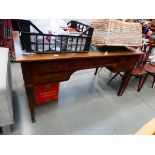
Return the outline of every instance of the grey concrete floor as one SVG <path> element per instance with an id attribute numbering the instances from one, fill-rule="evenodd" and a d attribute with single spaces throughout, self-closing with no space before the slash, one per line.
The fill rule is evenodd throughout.
<path id="1" fill-rule="evenodd" d="M 30 115 L 27 103 L 27 99 L 24 87 L 21 69 L 20 64 L 12 63 L 13 93 L 14 111 L 14 115 L 15 123 L 12 127 L 12 134 L 15 135 L 25 134 L 50 135 L 90 135 L 103 134 L 107 135 L 128 134 L 133 134 L 147 122 L 155 116 L 155 88 L 151 89 L 151 77 L 149 77 L 140 93 L 136 92 L 138 79 L 132 78 L 128 87 L 122 97 L 118 97 L 117 93 L 120 83 L 120 77 L 118 77 L 109 84 L 106 83 L 109 79 L 109 71 L 103 68 L 98 75 L 94 76 L 95 69 L 84 70 L 76 72 L 72 75 L 69 81 L 61 82 L 60 86 L 59 97 L 58 102 L 53 102 L 45 104 L 46 105 L 36 106 L 36 123 L 31 123 L 30 119 Z"/>

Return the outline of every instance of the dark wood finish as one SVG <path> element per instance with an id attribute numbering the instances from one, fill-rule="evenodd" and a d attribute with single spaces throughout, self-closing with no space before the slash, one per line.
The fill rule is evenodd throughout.
<path id="1" fill-rule="evenodd" d="M 139 78 L 138 88 L 137 90 L 139 93 L 142 88 L 144 83 L 147 78 L 147 73 L 145 69 L 145 65 L 141 65 L 143 66 L 136 66 L 132 72 L 131 76 L 135 76 L 135 77 Z"/>
<path id="2" fill-rule="evenodd" d="M 141 90 L 143 86 L 145 81 L 146 81 L 148 74 L 143 74 L 145 75 L 142 75 L 138 78 L 140 78 L 139 81 L 138 87 L 137 91 L 140 92 L 140 90 Z"/>
<path id="3" fill-rule="evenodd" d="M 28 97 L 28 102 L 31 115 L 31 119 L 32 123 L 35 123 L 36 122 L 35 117 L 34 108 L 35 98 L 34 97 L 35 93 L 34 95 L 34 90 L 33 86 L 28 86 L 27 84 L 26 89 L 26 93 Z"/>
<path id="4" fill-rule="evenodd" d="M 44 74 L 42 75 L 32 76 L 31 82 L 36 85 L 38 84 L 42 84 L 51 83 L 51 80 L 53 82 L 57 82 L 69 80 L 70 77 L 72 73 L 71 71 L 69 72 L 60 72 L 56 73 L 58 72 L 54 73 Z"/>
<path id="5" fill-rule="evenodd" d="M 35 97 L 33 84 L 29 84 L 31 83 L 30 80 L 31 82 L 30 78 L 31 78 L 29 74 L 29 71 L 32 72 L 31 67 L 30 69 L 31 65 L 29 64 L 25 64 L 21 63 L 22 71 L 25 84 L 26 92 L 28 98 L 28 102 L 31 116 L 31 120 L 33 124 L 35 121 L 34 107 L 35 101 Z"/>
<path id="6" fill-rule="evenodd" d="M 119 90 L 117 94 L 118 96 L 122 96 L 122 95 L 126 88 L 128 84 L 131 77 L 130 74 L 131 76 L 131 71 L 126 71 L 123 76 L 122 79 L 121 85 Z"/>
<path id="7" fill-rule="evenodd" d="M 145 81 L 147 77 L 147 75 L 148 75 L 146 70 L 145 69 L 145 65 L 141 66 L 135 66 L 132 72 L 129 73 L 131 74 L 127 75 L 131 77 L 130 78 L 128 77 L 129 78 L 128 81 L 129 81 L 132 76 L 136 76 L 134 77 L 139 78 L 139 81 L 137 91 L 140 92 L 141 88 L 142 88 Z M 116 76 L 120 75 L 122 77 L 122 81 L 123 79 L 125 75 L 126 74 L 123 75 L 119 72 L 118 72 L 107 82 L 110 83 Z M 127 86 L 128 85 L 123 84 L 125 85 L 123 87 L 122 85 L 120 91 L 123 91 L 124 92 Z M 122 83 L 124 83 L 123 81 Z"/>
<path id="8" fill-rule="evenodd" d="M 33 64 L 32 63 L 33 75 L 45 74 L 55 72 L 68 71 L 70 70 L 70 66 L 69 64 L 64 62 L 63 64 L 60 62 L 55 62 L 51 63 L 53 62 L 45 63 L 40 63 L 37 62 Z"/>
<path id="9" fill-rule="evenodd" d="M 31 115 L 31 116 L 33 123 L 35 120 L 34 113 L 34 109 L 35 99 L 33 87 L 36 85 L 39 85 L 45 83 L 59 82 L 64 81 L 69 79 L 73 72 L 83 69 L 103 67 L 107 67 L 110 71 L 115 72 L 121 72 L 121 71 L 125 72 L 125 75 L 122 81 L 121 87 L 120 88 L 118 92 L 118 96 L 122 95 L 125 89 L 122 88 L 126 87 L 130 79 L 130 73 L 134 67 L 136 63 L 139 58 L 143 53 L 137 50 L 131 48 L 129 53 L 125 51 L 123 52 L 112 52 L 108 53 L 108 55 L 103 52 L 99 52 L 79 53 L 62 53 L 58 55 L 56 54 L 16 54 L 16 62 L 20 62 L 21 64 L 25 86 L 28 98 Z M 15 48 L 18 52 L 22 50 L 20 45 L 19 36 L 18 32 L 14 32 L 14 36 Z"/>
<path id="10" fill-rule="evenodd" d="M 155 66 L 155 63 L 151 62 L 150 61 L 149 57 L 154 47 L 155 46 L 149 43 L 147 43 L 145 44 L 141 47 L 141 49 L 144 53 L 140 58 L 137 63 L 130 75 L 131 76 L 136 76 L 134 77 L 139 78 L 139 82 L 137 91 L 140 92 L 141 88 L 142 90 L 143 85 L 147 78 L 148 74 L 154 75 L 152 74 L 154 73 L 150 73 L 149 71 L 146 71 L 145 66 L 147 66 L 147 63 L 150 62 L 149 64 L 153 66 Z M 124 76 L 119 73 L 121 72 L 117 72 L 109 81 L 108 83 L 110 83 L 115 77 L 119 75 Z M 153 87 L 155 79 L 154 81 L 153 79 L 153 82 L 152 87 Z M 127 65 L 128 64 L 125 64 L 121 66 Z M 122 89 L 126 89 L 124 88 L 126 87 L 122 88 Z M 150 70 L 153 71 L 153 69 Z"/>

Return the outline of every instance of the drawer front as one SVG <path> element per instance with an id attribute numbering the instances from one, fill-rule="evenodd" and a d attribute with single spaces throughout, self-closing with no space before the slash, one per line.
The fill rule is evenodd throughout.
<path id="1" fill-rule="evenodd" d="M 124 58 L 124 60 L 121 60 L 119 63 L 119 64 L 116 69 L 116 72 L 124 71 L 128 71 L 133 69 L 136 64 L 138 60 L 138 58 L 134 57 L 130 57 L 132 58 Z"/>
<path id="2" fill-rule="evenodd" d="M 82 69 L 80 68 L 84 69 L 91 68 L 102 67 L 106 67 L 110 66 L 115 67 L 119 64 L 119 61 L 117 59 L 105 58 L 96 58 L 94 59 L 79 60 L 77 60 L 74 64 L 74 68 L 77 70 Z"/>
<path id="3" fill-rule="evenodd" d="M 67 80 L 70 78 L 71 73 L 62 72 L 60 73 L 55 73 L 40 75 L 33 75 L 32 78 L 33 84 L 41 84 L 46 83 L 59 82 Z"/>
<path id="4" fill-rule="evenodd" d="M 53 62 L 49 63 L 36 63 L 32 65 L 32 73 L 33 75 L 37 75 L 47 73 L 49 73 L 63 71 L 68 71 L 70 67 L 70 66 L 69 64 L 64 62 L 65 63 L 61 62 Z"/>

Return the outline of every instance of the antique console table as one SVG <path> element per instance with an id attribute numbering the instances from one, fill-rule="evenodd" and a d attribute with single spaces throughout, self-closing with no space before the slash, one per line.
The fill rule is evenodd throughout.
<path id="1" fill-rule="evenodd" d="M 69 79 L 73 72 L 79 70 L 92 68 L 105 67 L 109 69 L 110 71 L 115 72 L 125 72 L 125 74 L 122 80 L 121 85 L 118 92 L 118 96 L 121 96 L 125 90 L 122 88 L 126 87 L 130 79 L 130 73 L 131 71 L 134 67 L 142 52 L 139 51 L 132 48 L 130 48 L 130 51 L 118 52 L 110 52 L 106 55 L 105 52 L 91 52 L 91 51 L 87 53 L 71 53 L 49 54 L 20 54 L 20 51 L 22 51 L 20 43 L 19 33 L 17 32 L 13 32 L 14 42 L 16 53 L 16 62 L 20 62 L 21 64 L 25 87 L 28 99 L 29 107 L 31 115 L 32 122 L 35 122 L 35 115 L 34 110 L 35 98 L 34 87 L 35 85 L 39 85 L 47 83 L 58 82 L 69 80 Z"/>

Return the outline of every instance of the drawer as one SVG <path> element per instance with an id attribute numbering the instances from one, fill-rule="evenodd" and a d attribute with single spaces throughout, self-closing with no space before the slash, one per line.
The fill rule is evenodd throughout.
<path id="1" fill-rule="evenodd" d="M 77 70 L 82 68 L 85 69 L 89 68 L 104 67 L 112 66 L 116 67 L 118 65 L 119 61 L 120 60 L 114 59 L 113 59 L 106 57 L 108 58 L 99 58 L 91 59 L 81 60 L 77 60 L 74 64 L 74 68 Z"/>
<path id="2" fill-rule="evenodd" d="M 32 78 L 32 82 L 35 84 L 41 84 L 46 83 L 59 82 L 67 80 L 70 78 L 71 73 L 63 72 L 59 73 L 53 73 L 41 75 L 33 75 Z"/>
<path id="3" fill-rule="evenodd" d="M 33 75 L 37 75 L 47 73 L 49 73 L 63 71 L 68 71 L 70 67 L 69 63 L 61 62 L 52 62 L 50 63 L 36 63 L 32 65 L 32 73 Z"/>
<path id="4" fill-rule="evenodd" d="M 133 58 L 124 58 L 124 60 L 121 60 L 119 63 L 119 64 L 116 69 L 117 72 L 124 71 L 128 71 L 133 69 L 138 60 L 136 57 L 131 57 Z"/>

